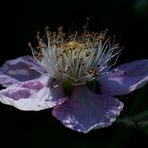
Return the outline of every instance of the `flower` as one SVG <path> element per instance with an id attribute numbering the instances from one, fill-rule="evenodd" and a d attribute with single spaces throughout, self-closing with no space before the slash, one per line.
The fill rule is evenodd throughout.
<path id="1" fill-rule="evenodd" d="M 33 55 L 33 57 L 28 55 L 11 60 L 8 60 L 0 69 L 0 84 L 4 87 L 0 92 L 0 101 L 5 104 L 11 105 L 21 110 L 33 110 L 37 111 L 48 108 L 53 108 L 52 115 L 59 120 L 67 127 L 80 132 L 87 133 L 93 129 L 97 129 L 109 126 L 115 121 L 117 117 L 123 109 L 123 103 L 114 96 L 127 94 L 145 85 L 148 80 L 148 59 L 143 59 L 121 65 L 116 68 L 112 68 L 116 62 L 120 53 L 121 49 L 119 48 L 119 44 L 115 44 L 111 41 L 110 37 L 106 37 L 107 30 L 100 33 L 91 33 L 85 32 L 80 35 L 76 32 L 67 36 L 62 30 L 62 27 L 59 27 L 58 32 L 50 32 L 47 27 L 45 29 L 47 38 L 40 38 L 39 32 L 37 35 L 39 45 L 35 50 L 29 42 Z M 99 85 L 100 92 L 95 92 L 90 88 L 94 85 L 93 82 L 97 85 Z"/>

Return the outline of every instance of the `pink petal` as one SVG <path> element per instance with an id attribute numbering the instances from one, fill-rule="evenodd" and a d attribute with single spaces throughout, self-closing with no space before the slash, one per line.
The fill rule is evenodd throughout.
<path id="1" fill-rule="evenodd" d="M 64 95 L 63 90 L 61 86 L 54 88 L 47 87 L 37 80 L 30 80 L 32 81 L 28 81 L 11 85 L 7 87 L 7 88 L 0 91 L 0 102 L 5 103 L 3 104 L 11 105 L 21 110 L 36 110 L 36 111 L 44 109 L 53 107 L 56 105 L 63 103 L 66 99 L 67 98 L 63 98 Z"/>
<path id="2" fill-rule="evenodd" d="M 6 61 L 2 67 L 0 67 L 0 84 L 6 87 L 10 85 L 15 83 L 20 82 L 26 81 L 39 78 L 41 77 L 41 74 L 38 72 L 32 69 L 30 69 L 30 65 L 32 67 L 37 67 L 37 65 L 34 61 L 34 59 L 30 56 L 24 56 L 22 57 L 21 57 L 11 60 Z M 41 67 L 38 66 L 38 70 L 39 68 L 41 72 Z"/>
<path id="3" fill-rule="evenodd" d="M 84 86 L 79 86 L 75 87 L 71 96 L 68 101 L 67 101 L 60 105 L 56 106 L 53 110 L 53 116 L 57 118 L 59 120 L 67 127 L 80 132 L 86 133 L 93 129 L 106 127 L 112 124 L 120 113 L 123 107 L 123 103 L 121 102 L 117 99 L 116 98 L 105 95 L 101 95 L 95 94 L 89 90 L 88 89 L 87 87 L 83 85 Z"/>
<path id="4" fill-rule="evenodd" d="M 125 64 L 124 64 L 114 69 L 112 74 L 106 77 L 99 80 L 100 88 L 102 92 L 102 93 L 112 95 L 122 95 L 127 94 L 135 90 L 144 86 L 148 81 L 148 60 L 138 60 L 133 62 Z"/>

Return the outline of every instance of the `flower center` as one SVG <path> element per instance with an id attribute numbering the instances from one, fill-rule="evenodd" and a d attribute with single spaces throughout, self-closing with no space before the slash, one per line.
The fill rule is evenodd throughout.
<path id="1" fill-rule="evenodd" d="M 79 32 L 72 33 L 68 35 L 63 32 L 62 27 L 59 27 L 57 32 L 50 32 L 47 26 L 45 29 L 47 38 L 41 38 L 39 37 L 39 33 L 37 33 L 37 37 L 39 44 L 39 45 L 36 50 L 29 44 L 32 50 L 33 55 L 35 58 L 38 64 L 40 64 L 42 68 L 46 71 L 48 76 L 56 79 L 57 80 L 64 82 L 69 82 L 73 85 L 77 85 L 84 84 L 89 81 L 93 81 L 96 80 L 109 73 L 109 71 L 110 67 L 114 65 L 118 57 L 121 50 L 120 48 L 119 50 L 119 44 L 115 44 L 111 43 L 111 38 L 107 37 L 106 38 L 107 28 L 106 30 L 99 33 L 98 32 L 96 33 L 92 32 L 92 33 L 87 32 L 80 34 L 77 33 Z"/>

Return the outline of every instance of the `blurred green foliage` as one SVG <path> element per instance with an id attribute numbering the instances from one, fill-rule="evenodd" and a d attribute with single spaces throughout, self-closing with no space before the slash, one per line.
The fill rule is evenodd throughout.
<path id="1" fill-rule="evenodd" d="M 135 0 L 133 4 L 133 9 L 135 12 L 136 13 L 141 16 L 144 15 L 148 14 L 148 0 Z"/>

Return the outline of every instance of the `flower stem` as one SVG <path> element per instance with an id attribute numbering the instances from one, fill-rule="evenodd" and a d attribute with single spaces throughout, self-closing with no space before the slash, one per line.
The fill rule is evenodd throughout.
<path id="1" fill-rule="evenodd" d="M 139 127 L 143 126 L 141 127 L 148 125 L 148 111 L 146 111 L 144 112 L 139 114 L 131 117 L 121 119 L 117 119 L 116 122 L 117 123 L 119 123 L 120 125 L 120 123 L 130 127 Z"/>

